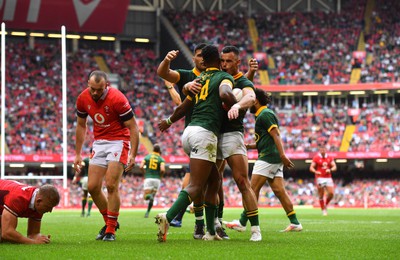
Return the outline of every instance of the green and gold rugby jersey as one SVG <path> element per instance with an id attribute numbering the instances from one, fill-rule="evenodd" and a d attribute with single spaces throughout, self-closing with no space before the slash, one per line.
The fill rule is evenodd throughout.
<path id="1" fill-rule="evenodd" d="M 146 167 L 145 174 L 144 178 L 154 178 L 161 179 L 161 174 L 160 167 L 161 163 L 165 163 L 165 160 L 161 157 L 159 153 L 154 152 L 150 154 L 149 154 L 143 159 L 145 162 Z"/>
<path id="2" fill-rule="evenodd" d="M 282 162 L 280 158 L 278 150 L 272 137 L 269 133 L 272 129 L 277 127 L 279 131 L 279 123 L 277 118 L 274 112 L 270 109 L 265 106 L 261 106 L 258 110 L 255 115 L 256 116 L 255 129 L 255 139 L 257 147 L 258 153 L 258 159 L 267 162 L 271 164 L 277 164 Z"/>
<path id="3" fill-rule="evenodd" d="M 224 111 L 222 107 L 222 102 L 220 98 L 219 91 L 219 87 L 222 82 L 226 82 L 233 87 L 234 81 L 233 77 L 227 73 L 220 70 L 216 68 L 208 68 L 206 71 L 201 73 L 200 78 L 200 83 L 202 84 L 202 88 L 200 92 L 196 95 L 194 100 L 195 104 L 193 109 L 192 120 L 189 125 L 192 126 L 200 126 L 212 132 L 218 136 L 220 132 Z"/>
<path id="4" fill-rule="evenodd" d="M 246 111 L 242 110 L 239 110 L 239 115 L 237 119 L 231 120 L 228 119 L 227 112 L 225 112 L 225 116 L 223 117 L 223 121 L 221 131 L 221 133 L 224 133 L 236 131 L 244 132 L 243 120 L 246 114 L 247 110 Z M 234 88 L 238 88 L 242 90 L 246 88 L 250 88 L 254 90 L 255 90 L 254 85 L 248 78 L 244 76 L 242 72 L 240 72 L 234 76 L 233 77 L 235 81 L 235 83 Z"/>
<path id="5" fill-rule="evenodd" d="M 181 98 L 182 102 L 183 102 L 186 97 L 187 96 L 183 94 L 183 86 L 187 83 L 192 81 L 198 77 L 201 73 L 196 67 L 191 70 L 178 69 L 176 70 L 179 74 L 179 79 L 177 83 L 175 84 L 178 86 L 179 94 Z M 185 115 L 185 127 L 190 123 L 193 110 L 193 108 L 191 108 Z"/>

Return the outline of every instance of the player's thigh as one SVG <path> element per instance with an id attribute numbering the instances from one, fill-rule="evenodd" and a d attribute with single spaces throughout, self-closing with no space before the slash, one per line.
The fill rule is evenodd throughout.
<path id="1" fill-rule="evenodd" d="M 251 180 L 251 187 L 252 189 L 255 193 L 257 197 L 258 198 L 260 191 L 267 181 L 267 177 L 266 177 L 262 175 L 253 174 Z"/>
<path id="2" fill-rule="evenodd" d="M 334 195 L 334 186 L 327 186 L 326 188 L 328 193 L 332 195 L 333 193 Z"/>
<path id="3" fill-rule="evenodd" d="M 284 179 L 281 177 L 276 177 L 272 179 L 269 178 L 268 181 L 269 184 L 274 193 L 278 192 L 282 193 L 285 192 L 285 188 Z"/>
<path id="4" fill-rule="evenodd" d="M 191 158 L 190 161 L 190 165 L 191 169 L 189 185 L 187 186 L 197 186 L 204 187 L 207 182 L 210 175 L 213 167 L 215 167 L 215 163 L 206 160 Z"/>
<path id="5" fill-rule="evenodd" d="M 91 191 L 95 189 L 101 189 L 103 180 L 107 171 L 107 168 L 100 166 L 92 164 L 89 165 L 88 178 L 88 187 L 89 191 Z"/>
<path id="6" fill-rule="evenodd" d="M 231 156 L 226 159 L 229 165 L 232 170 L 232 174 L 235 180 L 237 180 L 242 178 L 246 178 L 247 181 L 248 177 L 248 161 L 247 156 L 241 155 L 242 154 L 237 154 Z"/>
<path id="7" fill-rule="evenodd" d="M 108 164 L 105 180 L 107 184 L 114 184 L 119 183 L 120 180 L 124 170 L 123 164 L 118 161 L 110 161 Z"/>

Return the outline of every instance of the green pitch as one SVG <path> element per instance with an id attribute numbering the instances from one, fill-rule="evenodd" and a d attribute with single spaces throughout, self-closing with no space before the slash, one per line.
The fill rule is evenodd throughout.
<path id="1" fill-rule="evenodd" d="M 305 230 L 297 233 L 280 233 L 289 223 L 282 209 L 261 208 L 260 213 L 260 221 L 263 238 L 262 242 L 250 242 L 249 225 L 248 231 L 241 233 L 231 230 L 226 230 L 231 239 L 224 241 L 197 241 L 192 238 L 194 222 L 194 215 L 190 214 L 185 215 L 182 228 L 171 228 L 166 243 L 159 243 L 156 239 L 157 227 L 154 221 L 154 216 L 161 210 L 153 210 L 148 219 L 143 218 L 145 210 L 122 210 L 119 220 L 121 227 L 117 232 L 117 241 L 113 242 L 96 241 L 95 236 L 103 225 L 103 221 L 96 209 L 92 211 L 92 216 L 87 218 L 80 217 L 80 211 L 64 211 L 56 209 L 53 213 L 44 215 L 42 226 L 42 234 L 52 234 L 52 242 L 47 245 L 17 245 L 6 243 L 0 244 L 0 259 L 143 259 L 300 259 L 399 259 L 400 239 L 400 209 L 329 209 L 329 216 L 323 217 L 319 209 L 296 208 L 297 214 Z M 237 219 L 241 211 L 240 209 L 224 209 L 224 220 Z M 26 220 L 20 218 L 18 230 L 25 235 L 26 229 Z"/>

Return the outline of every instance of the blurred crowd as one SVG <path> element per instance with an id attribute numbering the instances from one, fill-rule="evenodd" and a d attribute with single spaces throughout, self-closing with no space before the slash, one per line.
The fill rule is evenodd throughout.
<path id="1" fill-rule="evenodd" d="M 341 207 L 391 207 L 400 208 L 400 184 L 399 180 L 387 179 L 378 180 L 372 179 L 352 180 L 354 181 L 344 184 L 342 179 L 335 179 L 335 196 L 330 207 L 340 208 Z M 286 189 L 294 205 L 305 205 L 319 207 L 318 196 L 317 190 L 313 179 L 296 179 L 288 178 L 286 181 Z M 147 204 L 143 197 L 143 177 L 130 175 L 124 178 L 120 185 L 121 203 L 121 207 L 146 207 Z M 155 198 L 155 207 L 170 207 L 177 197 L 181 189 L 181 179 L 174 177 L 167 177 L 162 179 L 160 188 Z M 242 207 L 242 201 L 241 194 L 231 176 L 223 179 L 224 197 L 224 202 L 226 207 Z M 280 207 L 280 203 L 278 199 L 267 184 L 262 189 L 260 194 L 259 203 L 260 207 Z M 81 204 L 82 191 L 80 186 L 71 184 L 69 180 L 67 193 L 69 206 L 67 207 L 79 208 Z M 62 180 L 54 180 L 53 183 L 62 191 Z M 31 184 L 41 185 L 44 181 L 33 181 L 32 179 Z M 62 196 L 67 196 L 64 192 Z"/>
<path id="2" fill-rule="evenodd" d="M 165 14 L 171 21 L 189 48 L 200 42 L 211 42 L 221 47 L 229 43 L 240 48 L 242 57 L 252 57 L 256 48 L 270 57 L 271 64 L 261 64 L 269 72 L 271 84 L 281 84 L 348 83 L 353 64 L 352 52 L 356 50 L 358 37 L 365 24 L 363 13 L 366 1 L 344 1 L 341 13 L 312 12 L 307 14 L 298 12 L 269 14 L 263 13 L 252 13 L 259 36 L 257 43 L 253 46 L 247 23 L 247 14 L 240 12 L 207 12 L 206 18 L 202 13 L 180 12 L 171 11 Z M 6 143 L 11 154 L 62 154 L 62 121 L 61 60 L 60 47 L 56 40 L 52 43 L 36 42 L 34 48 L 29 48 L 27 43 L 20 41 L 10 41 L 7 45 L 6 96 Z M 67 54 L 67 110 L 68 154 L 74 154 L 75 132 L 75 101 L 77 96 L 86 86 L 87 75 L 94 69 L 100 69 L 95 57 L 102 57 L 110 72 L 117 75 L 120 81 L 120 88 L 129 99 L 138 119 L 142 120 L 142 135 L 149 138 L 152 143 L 160 143 L 164 155 L 184 155 L 180 138 L 183 130 L 183 121 L 176 122 L 167 133 L 159 133 L 157 126 L 158 121 L 173 112 L 174 106 L 164 84 L 155 73 L 159 60 L 153 50 L 144 48 L 125 48 L 118 52 L 81 46 L 78 50 Z M 314 152 L 320 142 L 327 143 L 329 151 L 338 151 L 347 125 L 356 124 L 356 130 L 351 138 L 349 151 L 400 151 L 399 106 L 393 102 L 383 102 L 378 104 L 374 101 L 364 99 L 359 108 L 359 116 L 348 115 L 352 105 L 330 106 L 325 103 L 314 102 L 310 108 L 310 104 L 275 102 L 272 106 L 280 120 L 282 136 L 286 152 Z M 400 10 L 399 1 L 378 1 L 372 16 L 370 30 L 365 34 L 366 57 L 361 66 L 361 82 L 391 82 L 399 80 L 400 64 L 400 22 L 396 10 Z M 245 120 L 246 142 L 252 142 L 254 131 L 254 115 L 247 114 Z M 89 131 L 83 153 L 88 154 L 93 137 L 92 128 L 89 121 Z M 140 144 L 139 154 L 148 153 L 144 145 Z M 244 61 L 242 70 L 246 71 L 247 65 Z"/>

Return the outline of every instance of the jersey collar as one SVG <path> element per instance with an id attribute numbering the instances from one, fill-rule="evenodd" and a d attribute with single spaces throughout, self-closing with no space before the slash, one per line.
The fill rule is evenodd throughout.
<path id="1" fill-rule="evenodd" d="M 211 71 L 220 70 L 218 68 L 214 67 L 209 67 L 211 68 L 207 68 L 206 71 Z"/>
<path id="2" fill-rule="evenodd" d="M 35 207 L 34 203 L 35 204 L 36 197 L 39 190 L 40 189 L 35 189 L 35 190 L 32 195 L 32 197 L 29 204 L 29 208 L 36 211 Z"/>
<path id="3" fill-rule="evenodd" d="M 255 114 L 256 118 L 264 109 L 267 109 L 267 106 L 261 106 L 257 111 Z"/>
<path id="4" fill-rule="evenodd" d="M 236 80 L 244 75 L 243 74 L 242 72 L 238 72 L 237 74 L 233 76 L 234 80 Z"/>
<path id="5" fill-rule="evenodd" d="M 195 66 L 192 70 L 193 73 L 197 76 L 199 76 L 201 73 Z"/>

